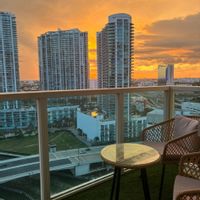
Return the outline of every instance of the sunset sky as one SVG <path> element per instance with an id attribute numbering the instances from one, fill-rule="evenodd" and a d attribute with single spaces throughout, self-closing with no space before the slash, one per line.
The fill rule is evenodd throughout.
<path id="1" fill-rule="evenodd" d="M 117 13 L 126 13 L 131 15 L 135 30 L 135 43 L 134 47 L 135 51 L 135 59 L 134 78 L 157 78 L 157 64 L 170 63 L 175 63 L 175 78 L 188 77 L 200 77 L 200 0 L 0 0 L 0 11 L 7 11 L 15 14 L 17 23 L 20 75 L 21 80 L 39 80 L 37 40 L 37 37 L 46 32 L 50 31 L 54 31 L 58 29 L 65 30 L 74 28 L 78 28 L 82 31 L 87 31 L 89 35 L 89 49 L 90 71 L 90 78 L 93 79 L 96 77 L 96 32 L 101 30 L 108 21 L 108 16 Z"/>

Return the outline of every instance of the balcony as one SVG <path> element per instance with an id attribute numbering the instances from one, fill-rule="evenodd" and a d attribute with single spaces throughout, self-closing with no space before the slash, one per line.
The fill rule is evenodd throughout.
<path id="1" fill-rule="evenodd" d="M 98 194 L 99 190 L 103 190 L 108 196 L 110 182 L 104 182 L 111 178 L 112 172 L 112 168 L 102 163 L 99 154 L 102 147 L 110 143 L 133 142 L 139 142 L 140 138 L 140 132 L 147 124 L 145 120 L 147 120 L 149 125 L 154 124 L 165 119 L 169 119 L 176 114 L 195 115 L 200 115 L 200 109 L 198 103 L 199 99 L 200 87 L 162 86 L 160 87 L 143 87 L 111 89 L 85 90 L 57 91 L 48 91 L 17 93 L 4 93 L 0 94 L 1 108 L 3 114 L 0 118 L 0 149 L 1 157 L 0 168 L 1 182 L 0 186 L 1 194 L 13 193 L 16 199 L 39 199 L 43 200 L 52 199 L 64 199 L 70 195 L 69 199 L 74 199 L 78 198 L 82 199 L 82 195 L 86 195 Z M 93 138 L 89 132 L 85 135 L 86 130 L 81 125 L 82 117 L 88 118 L 87 112 L 92 108 L 94 112 L 89 112 L 93 117 L 91 122 L 101 121 L 100 135 Z M 141 189 L 135 180 L 137 180 L 137 171 L 125 173 L 123 179 L 125 183 L 122 182 L 122 195 L 129 194 L 128 190 L 131 186 L 131 180 L 134 184 L 134 189 L 142 199 Z M 149 169 L 149 177 L 152 182 L 150 191 L 157 191 L 159 183 L 154 177 L 159 169 L 159 165 Z M 109 110 L 115 108 L 114 112 L 107 117 L 107 113 L 103 112 L 103 119 L 95 114 L 97 105 L 104 107 Z M 10 130 L 16 131 L 1 132 L 6 127 L 10 127 Z M 170 185 L 168 188 L 169 200 L 172 192 Z M 37 184 L 33 192 L 29 187 L 33 185 Z M 169 176 L 168 183 L 171 184 L 173 177 Z M 77 192 L 90 188 L 81 194 L 77 194 Z M 92 128 L 92 123 L 90 123 L 87 129 Z M 126 183 L 130 184 L 127 188 L 123 185 Z M 106 105 L 104 100 L 112 103 Z M 173 168 L 174 174 L 176 174 L 176 168 Z M 71 117 L 62 118 L 63 115 Z M 127 109 L 130 111 L 127 117 Z M 67 130 L 68 134 L 62 132 Z M 18 125 L 13 128 L 13 124 Z M 129 199 L 125 195 L 124 199 Z M 29 124 L 27 127 L 27 118 Z M 37 194 L 34 196 L 35 190 Z"/>

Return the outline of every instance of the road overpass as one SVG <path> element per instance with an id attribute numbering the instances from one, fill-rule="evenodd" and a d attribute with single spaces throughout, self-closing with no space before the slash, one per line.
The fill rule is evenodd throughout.
<path id="1" fill-rule="evenodd" d="M 102 161 L 100 157 L 100 150 L 104 147 L 102 146 L 98 147 L 95 147 L 75 149 L 70 150 L 53 152 L 49 153 L 50 163 L 49 161 L 50 171 L 67 170 L 71 170 L 74 174 L 76 176 L 84 175 L 89 173 L 91 172 L 90 165 L 94 163 L 102 163 Z M 1 161 L 0 162 L 0 184 L 3 183 L 19 178 L 20 178 L 33 175 L 38 174 L 40 173 L 39 166 L 39 156 L 37 155 L 32 155 L 30 156 L 23 156 L 5 160 Z"/>

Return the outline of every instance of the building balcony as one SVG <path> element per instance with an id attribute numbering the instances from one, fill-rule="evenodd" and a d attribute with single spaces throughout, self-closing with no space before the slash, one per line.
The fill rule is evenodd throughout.
<path id="1" fill-rule="evenodd" d="M 12 200 L 13 199 L 38 199 L 45 200 L 52 199 L 56 200 L 63 199 L 84 199 L 84 195 L 88 195 L 96 199 L 109 199 L 109 194 L 111 186 L 110 180 L 112 176 L 112 167 L 105 164 L 100 157 L 100 152 L 103 147 L 108 144 L 126 142 L 140 142 L 140 133 L 146 127 L 177 115 L 200 115 L 200 106 L 199 101 L 200 87 L 184 86 L 158 86 L 154 87 L 140 87 L 109 89 L 81 90 L 55 91 L 24 92 L 14 93 L 0 93 L 0 100 L 1 111 L 0 118 L 0 198 Z M 120 194 L 122 199 L 129 199 L 133 190 L 139 197 L 135 199 L 144 199 L 141 187 L 138 183 L 138 171 L 128 171 L 123 176 L 121 185 L 122 189 Z M 159 184 L 158 174 L 161 166 L 157 165 L 148 169 L 150 187 L 150 191 L 155 199 Z M 173 178 L 177 172 L 177 168 L 171 167 L 166 182 L 166 199 L 171 199 L 172 195 L 172 186 Z M 125 184 L 130 185 L 125 187 Z"/>

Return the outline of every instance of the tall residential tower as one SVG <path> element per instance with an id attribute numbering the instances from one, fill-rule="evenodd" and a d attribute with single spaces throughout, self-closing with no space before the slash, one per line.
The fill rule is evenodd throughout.
<path id="1" fill-rule="evenodd" d="M 98 88 L 110 88 L 127 87 L 131 87 L 131 79 L 133 72 L 133 25 L 131 21 L 131 16 L 127 14 L 116 14 L 109 16 L 109 21 L 107 25 L 102 29 L 102 31 L 97 33 L 97 55 L 98 77 Z"/>
<path id="2" fill-rule="evenodd" d="M 121 13 L 109 16 L 109 21 L 102 30 L 102 31 L 97 33 L 97 58 L 98 80 L 98 88 L 114 88 L 129 87 L 131 86 L 133 71 L 133 52 L 134 32 L 131 16 L 127 14 Z M 101 95 L 98 100 L 100 109 L 105 112 L 107 117 L 111 119 L 115 119 L 115 97 L 112 95 Z M 124 125 L 125 129 L 124 132 L 127 137 L 131 137 L 132 132 L 129 127 L 130 121 L 130 94 L 124 95 Z M 111 135 L 109 140 L 113 140 L 114 137 Z"/>
<path id="3" fill-rule="evenodd" d="M 174 64 L 168 64 L 164 65 L 165 64 L 161 65 L 158 65 L 158 85 L 173 85 L 174 83 Z"/>
<path id="4" fill-rule="evenodd" d="M 6 12 L 0 12 L 0 92 L 15 92 L 19 91 L 20 84 L 19 81 L 19 73 L 18 54 L 17 39 L 16 22 L 15 17 L 13 14 Z"/>
<path id="5" fill-rule="evenodd" d="M 77 29 L 73 29 L 71 30 L 63 30 L 65 31 L 60 30 L 53 32 L 48 32 L 42 35 L 38 38 L 39 54 L 39 63 L 40 73 L 41 89 L 46 90 L 54 90 L 77 89 L 83 89 L 88 88 L 89 83 L 88 80 L 89 67 L 88 60 L 88 36 L 87 32 L 81 32 Z"/>

